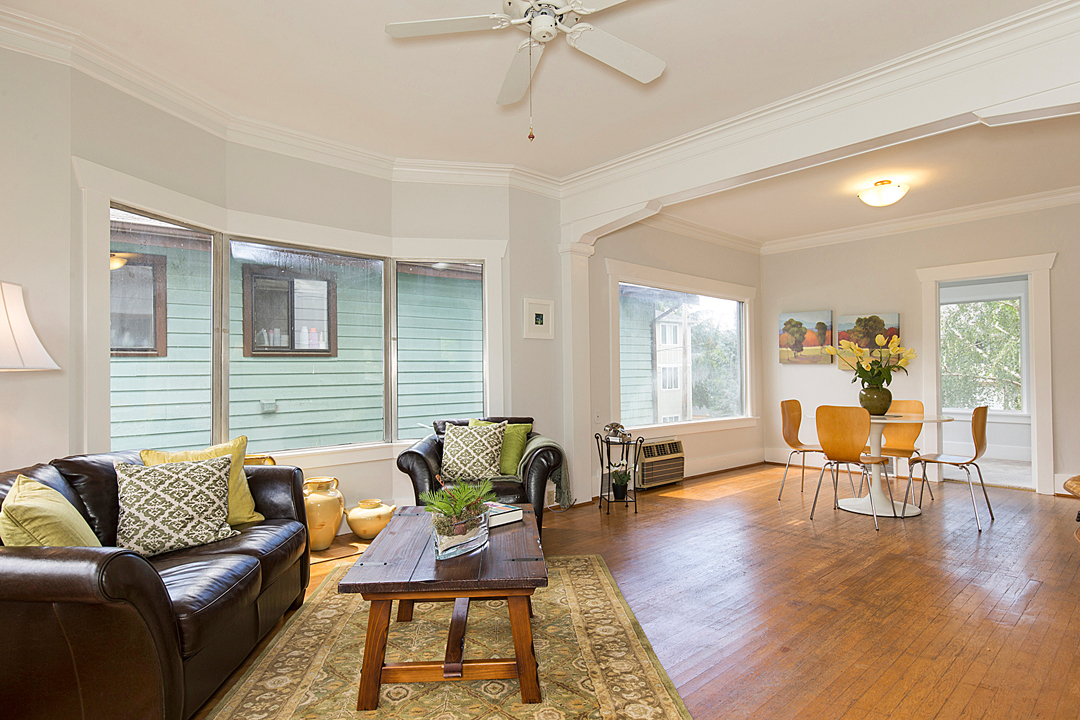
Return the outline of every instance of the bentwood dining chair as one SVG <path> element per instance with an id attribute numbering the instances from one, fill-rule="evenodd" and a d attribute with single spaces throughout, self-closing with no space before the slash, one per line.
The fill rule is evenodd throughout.
<path id="1" fill-rule="evenodd" d="M 932 454 L 920 455 L 912 458 L 911 463 L 922 463 L 922 481 L 925 486 L 927 480 L 926 473 L 929 464 L 948 465 L 962 469 L 966 474 L 978 530 L 981 534 L 982 529 L 976 503 L 974 490 L 969 468 L 974 467 L 977 471 L 984 496 L 992 522 L 994 516 L 978 462 L 986 450 L 986 427 L 988 406 L 981 406 L 973 410 L 971 424 L 974 453 L 971 457 L 945 454 Z M 914 502 L 912 487 L 913 470 L 909 469 L 909 482 L 905 496 L 905 503 L 910 492 Z"/>
<path id="2" fill-rule="evenodd" d="M 802 472 L 800 489 L 802 493 L 805 483 L 806 453 L 823 453 L 821 446 L 802 443 L 798 436 L 801 425 L 802 413 L 800 400 L 792 399 L 780 402 L 783 434 L 786 444 L 791 448 L 785 469 L 778 497 L 778 502 L 781 498 L 783 489 L 793 456 L 797 453 L 801 454 L 802 462 Z"/>
<path id="3" fill-rule="evenodd" d="M 884 426 L 883 431 L 883 442 L 880 456 L 888 458 L 902 458 L 908 461 L 910 475 L 912 457 L 919 455 L 919 450 L 914 445 L 921 433 L 922 425 L 917 423 L 891 423 Z M 911 414 L 924 415 L 924 404 L 918 400 L 893 400 L 887 414 Z M 931 499 L 933 499 L 932 489 L 924 482 L 920 489 L 920 508 L 923 490 L 929 490 Z M 896 468 L 896 475 L 898 478 L 899 468 Z M 868 446 L 863 452 L 870 452 Z"/>
<path id="4" fill-rule="evenodd" d="M 870 414 L 860 407 L 822 406 L 816 410 L 817 435 L 827 461 L 821 471 L 810 517 L 812 521 L 825 470 L 830 470 L 834 491 L 834 508 L 838 507 L 838 488 L 839 466 L 855 464 L 862 468 L 862 481 L 866 480 L 870 468 L 875 465 L 883 465 L 888 461 L 882 457 L 872 457 L 862 453 L 870 434 Z M 879 529 L 878 520 L 872 494 L 869 494 L 875 529 Z M 891 487 L 886 483 L 889 488 L 891 502 Z"/>

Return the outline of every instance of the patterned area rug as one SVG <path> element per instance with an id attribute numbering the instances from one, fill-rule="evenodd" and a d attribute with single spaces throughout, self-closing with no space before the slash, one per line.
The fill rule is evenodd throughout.
<path id="1" fill-rule="evenodd" d="M 337 567 L 208 717 L 212 720 L 323 720 L 343 718 L 376 718 L 440 720 L 502 720 L 512 718 L 539 720 L 608 719 L 691 720 L 688 713 L 599 555 L 548 557 L 549 587 L 538 589 L 533 597 L 533 628 L 543 703 L 523 705 L 517 680 L 391 684 L 382 685 L 378 711 L 355 711 L 369 605 L 357 594 L 337 594 L 336 585 L 349 566 Z M 411 623 L 391 622 L 386 657 L 388 661 L 442 660 L 453 603 L 417 603 Z M 513 657 L 513 646 L 506 602 L 476 600 L 471 605 L 466 635 L 465 658 Z"/>

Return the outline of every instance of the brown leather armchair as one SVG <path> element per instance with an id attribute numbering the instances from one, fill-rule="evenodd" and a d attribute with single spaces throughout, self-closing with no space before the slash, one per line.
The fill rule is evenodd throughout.
<path id="1" fill-rule="evenodd" d="M 542 535 L 545 487 L 553 471 L 562 466 L 563 454 L 558 448 L 549 446 L 537 449 L 527 457 L 523 477 L 497 479 L 493 481 L 497 501 L 511 504 L 530 503 L 535 511 L 538 528 Z M 446 424 L 468 425 L 469 419 L 436 420 L 434 426 L 435 432 L 418 441 L 397 457 L 397 467 L 409 476 L 413 486 L 415 505 L 421 505 L 420 494 L 437 489 L 441 486 L 435 478 L 440 472 L 444 437 Z M 533 424 L 533 417 L 486 417 L 481 420 L 493 422 L 507 421 L 512 424 Z M 539 435 L 533 432 L 527 437 L 531 440 Z"/>
<path id="2" fill-rule="evenodd" d="M 119 506 L 114 460 L 139 464 L 138 453 L 111 453 L 71 457 L 0 474 L 0 506 L 18 474 L 26 475 L 60 492 L 86 519 L 105 547 L 0 547 L 0 714 L 12 720 L 70 718 L 84 720 L 184 720 L 192 716 L 288 610 L 300 606 L 310 577 L 301 470 L 285 466 L 249 466 L 245 468 L 256 508 L 267 520 L 238 526 L 241 534 L 227 540 L 147 558 L 115 547 Z"/>

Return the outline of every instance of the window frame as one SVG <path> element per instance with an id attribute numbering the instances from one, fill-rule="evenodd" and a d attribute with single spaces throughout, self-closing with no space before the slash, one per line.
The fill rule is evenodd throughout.
<path id="1" fill-rule="evenodd" d="M 125 265 L 144 266 L 152 268 L 153 298 L 153 315 L 155 346 L 149 349 L 137 348 L 117 348 L 110 346 L 110 357 L 167 357 L 167 328 L 168 324 L 167 309 L 167 256 L 145 253 L 126 253 L 130 255 Z M 110 281 L 110 304 L 112 285 Z"/>
<path id="2" fill-rule="evenodd" d="M 758 412 L 760 393 L 758 373 L 755 369 L 758 349 L 752 338 L 757 337 L 756 288 L 729 282 L 644 266 L 606 257 L 605 266 L 608 277 L 608 298 L 610 374 L 609 399 L 610 417 L 621 418 L 619 283 L 628 283 L 677 292 L 704 295 L 719 299 L 742 302 L 741 328 L 743 415 L 734 417 L 681 420 L 676 423 L 642 425 L 632 428 L 650 435 L 649 428 L 657 428 L 661 433 L 668 432 L 676 425 L 682 434 L 754 427 L 758 425 Z"/>
<path id="3" fill-rule="evenodd" d="M 337 337 L 337 291 L 335 279 L 329 274 L 323 275 L 297 272 L 284 267 L 254 263 L 245 263 L 241 266 L 242 282 L 242 299 L 243 353 L 244 357 L 337 357 L 338 350 Z M 294 311 L 290 302 L 289 314 L 291 323 L 289 337 L 290 347 L 270 350 L 256 349 L 254 341 L 254 283 L 256 277 L 265 277 L 271 279 L 288 279 L 290 288 L 290 300 L 293 296 L 294 280 L 313 280 L 327 283 L 327 331 L 328 349 L 324 350 L 299 349 L 291 347 L 295 342 Z M 227 241 L 251 242 L 240 238 L 228 237 Z M 281 247 L 287 252 L 293 249 Z"/>

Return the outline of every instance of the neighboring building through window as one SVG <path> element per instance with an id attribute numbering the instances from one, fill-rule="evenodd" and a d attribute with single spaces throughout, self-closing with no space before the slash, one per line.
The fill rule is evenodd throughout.
<path id="1" fill-rule="evenodd" d="M 619 286 L 620 390 L 621 422 L 627 426 L 743 416 L 745 412 L 743 325 L 744 304 L 740 301 L 680 292 L 620 281 Z"/>
<path id="2" fill-rule="evenodd" d="M 335 356 L 337 352 L 337 301 L 336 284 L 330 279 L 302 275 L 287 268 L 244 264 L 242 268 L 244 313 L 244 356 L 297 354 Z"/>
<path id="3" fill-rule="evenodd" d="M 167 301 L 166 258 L 162 255 L 127 252 L 111 253 L 110 292 L 111 317 L 110 322 L 111 349 L 114 356 L 142 356 L 167 357 Z"/>

